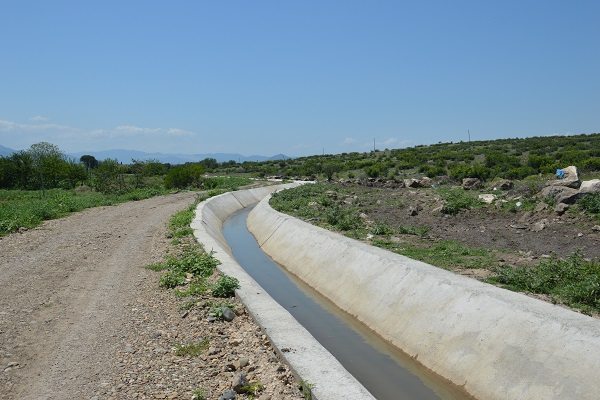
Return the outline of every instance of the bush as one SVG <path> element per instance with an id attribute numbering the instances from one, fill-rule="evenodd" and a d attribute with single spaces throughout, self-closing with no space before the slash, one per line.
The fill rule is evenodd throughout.
<path id="1" fill-rule="evenodd" d="M 222 275 L 219 279 L 215 284 L 212 290 L 212 296 L 222 298 L 233 297 L 236 289 L 240 288 L 239 282 L 236 278 L 226 275 Z"/>
<path id="2" fill-rule="evenodd" d="M 477 206 L 481 204 L 478 200 L 473 194 L 462 189 L 450 189 L 441 191 L 441 195 L 445 202 L 443 206 L 441 211 L 446 214 L 455 215 L 462 210 L 469 209 L 473 207 Z"/>
<path id="3" fill-rule="evenodd" d="M 161 276 L 159 283 L 159 287 L 169 288 L 173 288 L 179 286 L 185 285 L 187 282 L 185 273 L 180 271 L 168 271 Z"/>
<path id="4" fill-rule="evenodd" d="M 580 199 L 578 203 L 582 209 L 590 213 L 595 214 L 600 214 L 600 193 L 595 194 L 589 194 Z"/>

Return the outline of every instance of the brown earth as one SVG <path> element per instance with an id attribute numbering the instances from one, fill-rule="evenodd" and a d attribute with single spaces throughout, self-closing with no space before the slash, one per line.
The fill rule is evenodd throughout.
<path id="1" fill-rule="evenodd" d="M 553 255 L 563 258 L 578 250 L 588 259 L 600 260 L 600 222 L 577 210 L 577 206 L 571 206 L 571 210 L 561 215 L 555 212 L 552 207 L 546 206 L 541 200 L 524 210 L 518 207 L 511 211 L 502 208 L 496 203 L 461 211 L 456 215 L 450 215 L 440 212 L 443 201 L 436 190 L 425 188 L 418 189 L 377 187 L 352 184 L 344 184 L 341 189 L 348 194 L 346 202 L 358 207 L 364 213 L 363 217 L 375 223 L 382 222 L 394 226 L 417 226 L 429 228 L 427 241 L 448 240 L 458 241 L 470 247 L 488 249 L 495 255 L 496 261 L 495 265 L 509 265 L 517 267 L 533 265 Z M 494 265 L 490 265 L 490 269 L 462 270 L 458 268 L 457 272 L 478 277 L 487 276 Z M 497 200 L 519 200 L 519 192 L 500 192 Z"/>
<path id="2" fill-rule="evenodd" d="M 235 374 L 245 373 L 250 381 L 264 384 L 263 398 L 284 399 L 301 398 L 291 373 L 279 360 L 263 334 L 236 300 L 231 300 L 238 316 L 231 322 L 207 322 L 207 309 L 195 306 L 185 313 L 181 311 L 182 300 L 176 298 L 173 292 L 158 288 L 159 273 L 147 270 L 144 266 L 161 261 L 170 250 L 166 224 L 170 216 L 193 203 L 196 193 L 186 192 L 116 206 L 95 208 L 45 223 L 36 229 L 0 238 L 0 399 L 190 399 L 195 390 L 203 388 L 210 399 L 216 399 L 230 387 Z M 175 352 L 176 346 L 199 342 L 209 339 L 210 348 L 198 357 L 178 356 Z"/>

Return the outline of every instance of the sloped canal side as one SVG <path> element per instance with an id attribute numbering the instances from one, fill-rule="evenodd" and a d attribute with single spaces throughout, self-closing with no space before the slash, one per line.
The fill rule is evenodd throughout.
<path id="1" fill-rule="evenodd" d="M 271 260 L 259 247 L 254 237 L 246 228 L 246 218 L 253 207 L 249 207 L 228 218 L 223 225 L 223 234 L 239 264 L 284 308 L 291 314 L 331 353 L 341 362 L 344 367 L 378 399 L 411 400 L 428 399 L 473 399 L 458 388 L 442 379 L 430 373 L 420 365 L 393 347 L 327 300 Z"/>

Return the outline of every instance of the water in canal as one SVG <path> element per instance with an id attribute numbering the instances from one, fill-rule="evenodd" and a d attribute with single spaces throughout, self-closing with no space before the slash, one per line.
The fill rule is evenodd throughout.
<path id="1" fill-rule="evenodd" d="M 442 399 L 454 400 L 473 399 L 456 387 L 449 385 L 442 379 L 433 375 L 409 357 L 392 346 L 285 270 L 272 260 L 261 250 L 252 234 L 246 229 L 246 220 L 252 206 L 232 215 L 224 224 L 223 233 L 238 262 L 255 281 L 289 312 L 375 397 L 380 400 L 419 400 Z"/>

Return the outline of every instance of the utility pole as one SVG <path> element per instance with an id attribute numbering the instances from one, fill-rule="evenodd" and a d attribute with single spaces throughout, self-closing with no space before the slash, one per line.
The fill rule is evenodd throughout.
<path id="1" fill-rule="evenodd" d="M 470 130 L 468 130 L 468 140 L 470 144 L 471 139 L 470 134 Z"/>
<path id="2" fill-rule="evenodd" d="M 373 140 L 373 145 L 374 143 L 373 148 L 374 153 L 376 151 L 375 138 Z"/>

